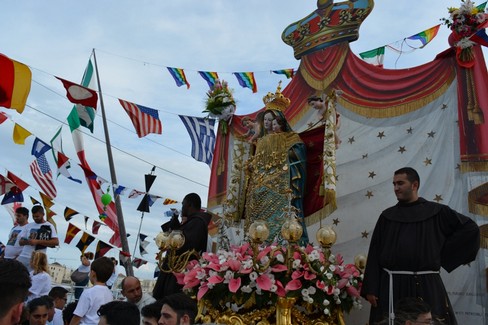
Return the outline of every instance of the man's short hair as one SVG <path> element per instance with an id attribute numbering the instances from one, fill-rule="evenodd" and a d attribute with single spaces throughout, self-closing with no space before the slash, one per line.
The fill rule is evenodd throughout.
<path id="1" fill-rule="evenodd" d="M 107 257 L 101 257 L 99 258 L 94 260 L 91 264 L 91 270 L 95 272 L 96 273 L 97 281 L 104 283 L 107 282 L 112 275 L 114 270 L 114 265 L 111 260 Z"/>
<path id="2" fill-rule="evenodd" d="M 69 292 L 68 291 L 66 288 L 59 286 L 54 286 L 50 291 L 48 295 L 54 299 L 58 298 L 59 299 L 64 299 L 65 295 Z"/>
<path id="3" fill-rule="evenodd" d="M 73 318 L 73 314 L 77 306 L 78 303 L 77 300 L 66 305 L 62 312 L 63 321 L 65 324 L 69 324 L 70 323 L 72 318 Z"/>
<path id="4" fill-rule="evenodd" d="M 48 309 L 54 308 L 54 298 L 52 298 L 52 297 L 48 295 L 44 295 L 44 296 L 39 297 L 43 299 L 46 301 L 46 306 L 47 304 Z"/>
<path id="5" fill-rule="evenodd" d="M 44 213 L 44 207 L 43 209 L 42 205 L 41 205 L 37 204 L 39 205 L 34 205 L 31 209 L 32 214 L 34 214 L 38 212 L 40 212 Z"/>
<path id="6" fill-rule="evenodd" d="M 420 187 L 420 178 L 418 172 L 414 169 L 410 167 L 404 167 L 399 169 L 394 172 L 394 175 L 405 174 L 406 174 L 408 181 L 412 183 L 416 181 L 418 182 L 418 187 Z"/>
<path id="7" fill-rule="evenodd" d="M 23 207 L 18 207 L 15 211 L 16 214 L 21 214 L 28 217 L 29 215 L 29 210 L 27 208 Z"/>
<path id="8" fill-rule="evenodd" d="M 198 210 L 202 209 L 201 208 L 201 199 L 199 195 L 195 193 L 189 193 L 191 194 L 187 194 L 184 199 L 190 206 Z"/>
<path id="9" fill-rule="evenodd" d="M 179 318 L 183 317 L 185 314 L 189 316 L 191 325 L 195 320 L 197 313 L 197 305 L 196 301 L 189 296 L 183 293 L 176 293 L 164 297 L 161 301 L 162 305 L 166 304 L 173 309 Z"/>
<path id="10" fill-rule="evenodd" d="M 31 280 L 27 268 L 21 263 L 16 260 L 8 259 L 0 259 L 0 318 L 4 317 L 13 306 L 24 301 L 28 294 L 31 284 Z"/>
<path id="11" fill-rule="evenodd" d="M 149 304 L 145 306 L 141 309 L 141 314 L 143 317 L 154 318 L 158 321 L 161 316 L 161 310 L 163 305 L 163 301 L 161 300 L 156 301 L 156 302 Z"/>
<path id="12" fill-rule="evenodd" d="M 104 316 L 107 324 L 112 325 L 140 325 L 140 315 L 139 310 L 136 305 L 128 302 L 122 301 L 113 301 L 108 303 L 101 306 L 97 312 L 100 317 Z"/>
<path id="13" fill-rule="evenodd" d="M 431 307 L 423 299 L 415 297 L 406 297 L 401 299 L 396 303 L 395 308 L 395 319 L 401 320 L 403 325 L 407 320 L 414 321 L 422 314 L 425 314 L 431 312 Z"/>

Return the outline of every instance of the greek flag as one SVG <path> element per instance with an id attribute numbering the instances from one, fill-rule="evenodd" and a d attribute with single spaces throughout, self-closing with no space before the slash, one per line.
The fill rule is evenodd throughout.
<path id="1" fill-rule="evenodd" d="M 192 150 L 191 155 L 195 160 L 205 162 L 207 165 L 211 166 L 216 138 L 215 140 L 214 127 L 215 119 L 204 118 L 188 116 L 179 115 L 189 134 L 192 142 Z"/>

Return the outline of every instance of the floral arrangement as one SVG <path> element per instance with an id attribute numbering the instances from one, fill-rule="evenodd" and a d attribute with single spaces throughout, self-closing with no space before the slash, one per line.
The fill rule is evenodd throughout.
<path id="1" fill-rule="evenodd" d="M 234 246 L 228 251 L 220 250 L 216 253 L 204 253 L 200 260 L 194 260 L 189 262 L 185 271 L 176 275 L 178 282 L 184 286 L 183 290 L 189 294 L 196 296 L 199 301 L 203 299 L 211 303 L 213 307 L 222 310 L 231 309 L 235 311 L 246 310 L 252 308 L 259 309 L 275 304 L 279 297 L 296 297 L 297 304 L 310 313 L 319 312 L 328 315 L 332 313 L 333 309 L 339 307 L 348 313 L 353 307 L 360 309 L 362 307 L 359 299 L 363 276 L 361 271 L 352 264 L 344 264 L 342 256 L 326 255 L 321 248 L 309 245 L 305 247 L 288 247 L 291 251 L 282 246 L 251 247 L 248 243 L 241 246 Z"/>
<path id="2" fill-rule="evenodd" d="M 463 49 L 472 47 L 474 43 L 468 39 L 479 29 L 479 25 L 483 23 L 487 20 L 487 16 L 484 12 L 484 6 L 477 6 L 470 0 L 462 0 L 461 6 L 457 8 L 452 7 L 448 8 L 450 16 L 449 18 L 442 18 L 441 20 L 458 36 L 459 40 L 454 45 Z"/>
<path id="3" fill-rule="evenodd" d="M 227 125 L 232 117 L 234 113 L 236 108 L 236 104 L 231 91 L 228 86 L 228 83 L 225 81 L 221 81 L 217 79 L 214 84 L 212 88 L 207 92 L 207 96 L 206 100 L 204 113 L 209 113 L 210 117 L 219 119 L 223 125 L 223 131 L 225 135 L 227 129 Z"/>

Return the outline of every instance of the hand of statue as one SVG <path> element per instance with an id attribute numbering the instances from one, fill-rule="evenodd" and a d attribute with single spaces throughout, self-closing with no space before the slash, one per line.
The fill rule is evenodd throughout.
<path id="1" fill-rule="evenodd" d="M 369 294 L 365 296 L 368 301 L 372 306 L 373 307 L 377 307 L 377 302 L 378 298 L 374 295 L 373 294 Z"/>

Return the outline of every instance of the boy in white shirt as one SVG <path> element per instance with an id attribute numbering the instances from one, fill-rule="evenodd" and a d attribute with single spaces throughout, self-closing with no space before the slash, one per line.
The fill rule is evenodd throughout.
<path id="1" fill-rule="evenodd" d="M 73 317 L 69 325 L 97 325 L 99 322 L 99 317 L 97 313 L 98 309 L 103 305 L 113 300 L 112 292 L 106 287 L 106 282 L 110 277 L 113 272 L 114 265 L 110 259 L 106 257 L 101 257 L 91 263 L 90 277 L 90 281 L 93 285 L 93 287 L 84 290 L 78 302 L 78 305 L 73 313 Z"/>

